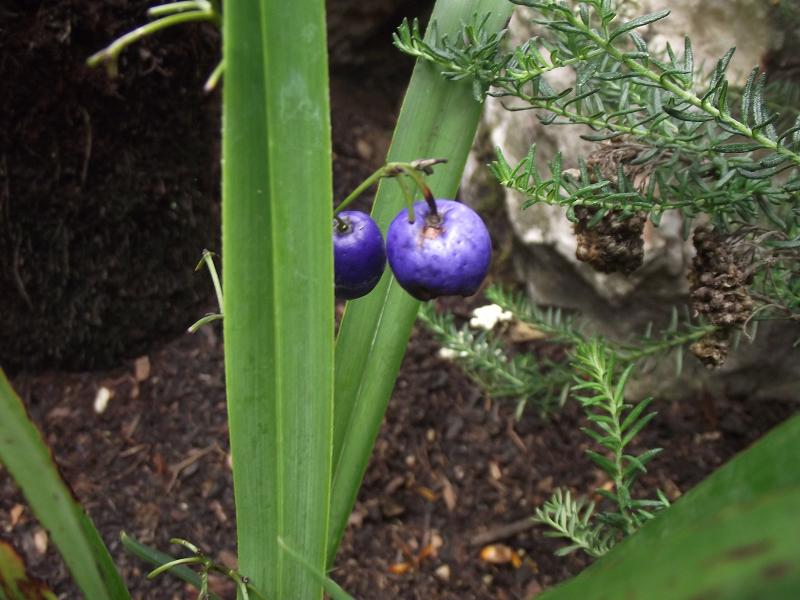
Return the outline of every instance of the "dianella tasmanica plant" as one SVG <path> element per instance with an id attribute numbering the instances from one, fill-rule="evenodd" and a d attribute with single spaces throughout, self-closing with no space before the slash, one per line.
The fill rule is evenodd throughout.
<path id="1" fill-rule="evenodd" d="M 418 305 L 386 272 L 370 295 L 349 304 L 334 339 L 333 207 L 324 2 L 318 0 L 278 3 L 262 0 L 222 4 L 214 1 L 190 0 L 155 6 L 148 12 L 153 21 L 125 35 L 89 59 L 90 65 L 106 64 L 113 75 L 118 55 L 138 39 L 169 27 L 198 21 L 222 26 L 224 58 L 210 76 L 206 88 L 223 83 L 223 266 L 219 313 L 205 320 L 223 318 L 227 395 L 237 518 L 238 571 L 229 570 L 209 560 L 190 540 L 174 539 L 192 555 L 175 560 L 124 535 L 123 543 L 132 553 L 159 566 L 151 575 L 169 571 L 199 587 L 201 597 L 208 597 L 208 573 L 216 571 L 236 581 L 239 598 L 301 599 L 345 596 L 325 575 L 333 560 L 359 487 L 406 346 Z M 25 475 L 36 462 L 47 462 L 47 452 L 34 429 L 27 424 L 20 400 L 4 385 L 1 428 L 13 429 L 37 450 L 23 457 L 17 437 L 0 447 L 1 457 L 48 528 L 71 527 L 65 535 L 53 535 L 81 589 L 92 599 L 129 597 L 98 535 L 61 483 L 54 469 L 36 469 L 59 494 L 41 490 L 41 481 Z M 422 62 L 415 68 L 387 161 L 401 162 L 432 155 L 449 159 L 427 181 L 440 198 L 454 197 L 481 110 L 468 85 L 442 81 L 436 69 Z M 486 27 L 500 29 L 513 8 L 502 0 L 479 0 L 468 4 L 438 2 L 432 15 L 442 30 L 454 32 L 474 11 L 487 15 Z M 372 217 L 384 232 L 406 202 L 401 187 L 380 185 Z"/>

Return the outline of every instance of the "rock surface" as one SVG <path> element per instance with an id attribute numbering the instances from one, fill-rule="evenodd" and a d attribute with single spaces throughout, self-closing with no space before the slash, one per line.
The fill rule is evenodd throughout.
<path id="1" fill-rule="evenodd" d="M 541 124 L 533 111 L 508 112 L 497 99 L 488 98 L 482 127 L 465 172 L 464 196 L 468 198 L 492 198 L 504 204 L 517 242 L 516 265 L 533 302 L 576 309 L 589 319 L 601 334 L 623 336 L 642 329 L 648 321 L 664 321 L 674 304 L 686 304 L 688 287 L 686 275 L 693 253 L 691 241 L 683 241 L 683 222 L 678 214 L 666 214 L 657 229 L 648 222 L 644 232 L 644 265 L 630 276 L 601 274 L 575 258 L 576 240 L 572 227 L 561 208 L 541 204 L 522 210 L 524 199 L 520 194 L 500 187 L 484 167 L 493 157 L 493 148 L 500 146 L 512 165 L 523 158 L 534 141 L 537 146 L 537 162 L 540 172 L 546 172 L 547 162 L 558 152 L 562 153 L 565 168 L 576 167 L 578 157 L 587 157 L 599 145 L 579 138 L 589 129 L 579 126 L 548 127 Z M 640 31 L 651 48 L 664 47 L 668 41 L 674 48 L 682 49 L 685 34 L 692 40 L 696 63 L 710 69 L 730 47 L 738 47 L 728 73 L 732 83 L 740 83 L 754 65 L 762 64 L 765 56 L 779 51 L 785 36 L 776 32 L 770 7 L 759 0 L 710 0 L 701 4 L 693 0 L 677 0 L 669 4 L 670 16 Z M 800 332 L 790 332 L 762 332 L 754 347 L 731 359 L 723 373 L 728 383 L 738 379 L 729 377 L 731 373 L 750 373 L 763 344 L 779 344 L 784 348 L 791 348 L 791 335 L 799 336 Z M 537 33 L 537 25 L 531 23 L 532 10 L 519 8 L 509 26 L 511 41 L 518 45 Z M 664 1 L 644 0 L 627 4 L 628 19 L 664 8 Z M 568 69 L 560 69 L 549 74 L 551 83 L 558 89 L 571 85 L 575 75 Z M 709 378 L 694 361 L 687 361 L 690 377 Z M 675 380 L 658 372 L 644 387 L 661 380 L 671 387 Z M 745 391 L 744 383 L 753 380 L 745 375 L 731 385 L 738 391 Z"/>

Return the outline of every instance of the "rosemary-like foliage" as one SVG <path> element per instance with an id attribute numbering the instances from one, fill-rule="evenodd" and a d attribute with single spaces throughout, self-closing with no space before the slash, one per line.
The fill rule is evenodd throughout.
<path id="1" fill-rule="evenodd" d="M 573 499 L 569 492 L 558 490 L 536 513 L 535 520 L 552 528 L 546 535 L 569 539 L 570 545 L 560 549 L 557 554 L 564 555 L 579 549 L 594 557 L 602 556 L 621 538 L 634 532 L 657 511 L 670 505 L 663 492 L 657 491 L 655 500 L 634 498 L 631 490 L 639 475 L 646 471 L 646 465 L 661 452 L 660 448 L 650 449 L 635 455 L 626 451 L 632 441 L 655 416 L 655 412 L 645 413 L 652 399 L 646 399 L 634 405 L 625 403 L 625 386 L 635 366 L 630 364 L 620 372 L 613 352 L 597 339 L 579 343 L 575 349 L 572 362 L 576 372 L 573 392 L 582 406 L 591 425 L 582 429 L 603 451 L 587 450 L 586 454 L 592 462 L 605 472 L 612 484 L 610 488 L 600 488 L 594 492 L 610 504 L 609 510 L 597 511 L 595 503 L 583 498 Z"/>
<path id="2" fill-rule="evenodd" d="M 683 216 L 687 236 L 696 217 L 707 214 L 717 231 L 728 233 L 746 232 L 741 241 L 754 245 L 754 263 L 763 274 L 750 285 L 759 305 L 758 318 L 800 318 L 796 284 L 800 268 L 800 118 L 796 108 L 766 97 L 767 76 L 755 67 L 739 90 L 726 77 L 734 48 L 721 57 L 709 74 L 701 71 L 695 61 L 691 41 L 686 38 L 682 49 L 648 47 L 643 28 L 670 15 L 667 9 L 621 22 L 615 0 L 510 0 L 535 11 L 539 35 L 512 49 L 504 48 L 503 33 L 487 32 L 480 17 L 463 27 L 461 35 L 438 37 L 435 43 L 423 42 L 417 23 L 403 22 L 395 36 L 395 44 L 404 52 L 442 66 L 445 78 L 471 78 L 476 97 L 497 96 L 508 110 L 535 110 L 543 124 L 563 125 L 580 124 L 593 130 L 583 138 L 600 143 L 597 151 L 618 154 L 603 165 L 597 160 L 578 159 L 579 169 L 564 169 L 560 154 L 549 162 L 547 174 L 536 169 L 536 145 L 516 166 L 509 163 L 500 149 L 490 169 L 502 185 L 526 195 L 528 204 L 545 203 L 566 207 L 567 217 L 576 222 L 576 208 L 591 210 L 591 227 L 610 213 L 619 220 L 642 214 L 658 225 L 665 211 L 676 210 Z M 548 80 L 548 74 L 560 68 L 574 72 L 574 86 L 558 90 Z M 783 116 L 771 109 L 782 105 Z"/>
<path id="3" fill-rule="evenodd" d="M 423 303 L 417 318 L 442 342 L 441 356 L 454 360 L 470 378 L 492 397 L 513 399 L 517 401 L 518 417 L 530 401 L 542 413 L 547 413 L 561 405 L 566 398 L 572 378 L 570 371 L 560 364 L 541 360 L 527 353 L 510 354 L 501 341 L 490 332 L 474 332 L 468 326 L 456 327 L 451 314 L 438 314 L 431 303 Z"/>
<path id="4" fill-rule="evenodd" d="M 438 314 L 431 302 L 421 305 L 418 317 L 425 327 L 433 333 L 442 346 L 442 356 L 457 363 L 471 379 L 492 397 L 517 400 L 517 416 L 529 405 L 535 406 L 541 413 L 545 414 L 563 405 L 573 385 L 574 371 L 568 361 L 550 359 L 512 350 L 495 331 L 476 331 L 467 324 L 458 327 L 450 314 Z M 651 324 L 639 335 L 626 340 L 606 342 L 609 351 L 614 353 L 616 362 L 624 368 L 633 365 L 645 369 L 654 361 L 660 361 L 672 355 L 677 373 L 682 370 L 685 348 L 716 329 L 713 325 L 694 321 L 687 315 L 680 319 L 678 310 L 673 310 L 672 317 L 667 327 L 655 332 Z M 508 292 L 497 286 L 491 286 L 485 291 L 489 300 L 511 314 L 513 318 L 539 334 L 546 343 L 562 346 L 568 352 L 573 352 L 591 339 L 586 326 L 577 316 L 561 309 L 549 307 L 543 308 L 530 303 L 521 293 Z"/>

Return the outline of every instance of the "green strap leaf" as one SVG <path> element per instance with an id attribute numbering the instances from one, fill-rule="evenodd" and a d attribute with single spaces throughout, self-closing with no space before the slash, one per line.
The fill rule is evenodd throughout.
<path id="1" fill-rule="evenodd" d="M 331 532 L 328 548 L 328 560 L 331 565 L 361 482 L 396 378 L 419 305 L 417 301 L 400 288 L 387 269 L 380 283 L 372 293 L 347 305 L 336 343 L 334 450 L 334 473 L 331 512 Z M 481 113 L 481 105 L 474 100 L 471 82 L 445 81 L 435 66 L 418 60 L 401 110 L 388 158 L 395 161 L 429 157 L 445 157 L 450 162 L 438 168 L 428 181 L 432 190 L 440 198 L 454 198 Z M 432 15 L 441 34 L 455 34 L 464 22 L 469 22 L 474 14 L 492 14 L 487 23 L 487 31 L 501 30 L 513 7 L 503 0 L 478 0 L 466 3 L 438 0 Z M 383 231 L 404 205 L 402 193 L 394 181 L 383 181 L 379 187 L 372 214 Z"/>
<path id="2" fill-rule="evenodd" d="M 333 383 L 333 268 L 331 154 L 324 0 L 227 2 L 224 21 L 225 85 L 223 103 L 223 261 L 225 365 L 237 522 L 239 567 L 269 599 L 304 600 L 322 597 L 322 586 L 279 548 L 278 537 L 285 539 L 313 565 L 324 571 L 330 489 Z"/>
<path id="3" fill-rule="evenodd" d="M 279 540 L 284 551 L 295 561 L 308 571 L 320 583 L 331 600 L 355 600 L 335 582 L 328 577 L 321 571 L 318 570 L 301 556 L 281 540 Z"/>
<path id="4" fill-rule="evenodd" d="M 2 370 L 0 370 L 0 461 L 7 469 L 25 496 L 35 516 L 49 532 L 50 536 L 61 552 L 65 562 L 76 582 L 87 598 L 102 600 L 124 600 L 130 597 L 101 537 L 62 479 L 47 447 L 35 425 L 31 422 L 19 397 L 15 394 Z"/>

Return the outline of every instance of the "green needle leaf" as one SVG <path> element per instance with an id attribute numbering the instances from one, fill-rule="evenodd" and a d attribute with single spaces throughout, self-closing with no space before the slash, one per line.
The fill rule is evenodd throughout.
<path id="1" fill-rule="evenodd" d="M 673 117 L 683 121 L 694 122 L 707 122 L 715 119 L 714 117 L 705 113 L 701 113 L 685 111 L 673 108 L 668 106 L 664 106 L 663 109 L 666 113 Z"/>
<path id="2" fill-rule="evenodd" d="M 729 143 L 727 144 L 721 144 L 713 146 L 711 149 L 717 152 L 724 153 L 745 153 L 754 151 L 762 148 L 762 145 L 758 143 Z"/>
<path id="3" fill-rule="evenodd" d="M 662 19 L 666 17 L 670 14 L 670 10 L 665 9 L 663 10 L 639 17 L 625 23 L 613 32 L 609 39 L 611 41 L 624 34 L 635 29 L 642 27 Z"/>

